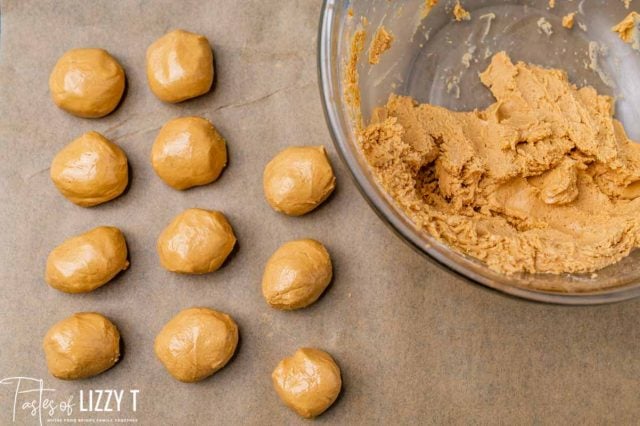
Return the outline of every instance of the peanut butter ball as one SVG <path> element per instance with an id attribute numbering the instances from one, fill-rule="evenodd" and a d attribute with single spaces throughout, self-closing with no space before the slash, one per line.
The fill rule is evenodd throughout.
<path id="1" fill-rule="evenodd" d="M 206 308 L 190 308 L 182 311 L 167 323 L 156 337 L 154 347 L 156 355 L 171 375 L 178 380 L 184 382 L 197 382 L 213 374 L 225 366 L 234 354 L 238 341 L 238 327 L 234 321 L 229 315 Z"/>
<path id="2" fill-rule="evenodd" d="M 213 52 L 206 37 L 182 30 L 175 30 L 164 35 L 149 46 L 146 55 L 146 70 L 149 85 L 152 91 L 160 100 L 170 103 L 176 103 L 205 94 L 209 91 L 212 85 L 214 75 L 213 58 Z"/>
<path id="3" fill-rule="evenodd" d="M 268 261 L 265 268 L 262 281 L 262 290 L 265 300 L 274 308 L 285 310 L 293 310 L 308 306 L 316 301 L 328 286 L 332 277 L 332 263 L 328 252 L 322 244 L 314 240 L 307 239 L 288 242 L 281 246 L 271 257 Z"/>
<path id="4" fill-rule="evenodd" d="M 83 293 L 92 291 L 104 285 L 129 266 L 127 246 L 124 236 L 118 228 L 102 226 L 66 240 L 50 252 L 46 265 L 45 280 L 53 288 L 68 293 Z"/>
<path id="5" fill-rule="evenodd" d="M 226 142 L 208 120 L 198 117 L 184 117 L 169 121 L 162 127 L 153 145 L 151 159 L 153 168 L 158 176 L 167 184 L 175 189 L 182 190 L 196 186 L 208 184 L 218 179 L 227 162 Z"/>
<path id="6" fill-rule="evenodd" d="M 128 185 L 128 163 L 127 158 L 123 150 L 94 130 L 84 134 L 67 145 L 53 159 L 50 170 L 50 176 L 57 189 L 68 199 L 75 204 L 85 207 L 89 207 L 101 204 L 111 200 L 121 195 Z"/>
<path id="7" fill-rule="evenodd" d="M 106 50 L 97 48 L 81 48 L 67 51 L 57 62 L 50 76 L 49 85 L 51 96 L 56 105 L 62 109 L 76 116 L 88 118 L 97 118 L 105 116 L 112 112 L 119 104 L 125 88 L 125 74 L 120 64 Z"/>
<path id="8" fill-rule="evenodd" d="M 108 319 L 101 314 L 89 312 L 75 314 L 59 322 L 51 327 L 44 338 L 43 347 L 49 371 L 54 376 L 60 379 L 69 380 L 87 378 L 100 374 L 113 366 L 118 360 L 120 356 L 120 335 L 115 325 Z"/>
<path id="9" fill-rule="evenodd" d="M 220 212 L 194 208 L 185 211 L 174 218 L 161 234 L 157 242 L 157 248 L 162 266 L 169 271 L 188 274 L 205 274 L 219 269 L 233 249 L 236 239 L 232 227 L 224 215 Z"/>
<path id="10" fill-rule="evenodd" d="M 323 146 L 316 147 L 291 147 L 284 150 L 274 157 L 266 166 L 263 176 L 263 186 L 266 199 L 274 210 L 292 216 L 298 216 L 303 215 L 313 210 L 329 197 L 335 187 L 335 177 Z"/>
<path id="11" fill-rule="evenodd" d="M 283 359 L 272 373 L 273 386 L 284 404 L 304 418 L 312 418 L 321 414 L 332 405 L 340 393 L 342 384 L 340 369 L 331 356 L 323 351 L 311 348 L 301 348 L 291 357 Z"/>

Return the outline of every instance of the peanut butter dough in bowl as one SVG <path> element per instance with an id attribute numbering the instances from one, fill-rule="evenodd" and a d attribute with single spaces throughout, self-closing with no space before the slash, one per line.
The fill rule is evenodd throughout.
<path id="1" fill-rule="evenodd" d="M 404 239 L 434 262 L 471 280 L 506 293 L 533 300 L 567 304 L 595 304 L 622 300 L 640 295 L 640 268 L 636 268 L 640 243 L 640 200 L 639 96 L 628 72 L 640 72 L 640 57 L 626 38 L 611 30 L 630 13 L 622 5 L 593 1 L 577 5 L 562 1 L 552 9 L 547 1 L 534 2 L 485 0 L 460 2 L 465 18 L 457 20 L 456 1 L 424 2 L 351 1 L 349 13 L 328 13 L 343 10 L 344 1 L 326 1 L 320 37 L 319 66 L 326 116 L 337 147 L 359 186 L 376 210 Z M 562 19 L 575 11 L 573 28 L 562 27 Z M 380 33 L 389 35 L 384 50 L 375 43 Z M 377 63 L 368 63 L 374 48 Z"/>

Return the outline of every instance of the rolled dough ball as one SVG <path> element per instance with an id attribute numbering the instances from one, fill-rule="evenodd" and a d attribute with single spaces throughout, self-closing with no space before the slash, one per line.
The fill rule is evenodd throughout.
<path id="1" fill-rule="evenodd" d="M 149 86 L 154 94 L 163 102 L 176 103 L 208 93 L 212 85 L 214 75 L 213 58 L 213 52 L 206 37 L 182 30 L 175 30 L 164 35 L 149 46 L 146 55 L 146 69 Z"/>
<path id="2" fill-rule="evenodd" d="M 51 251 L 48 257 L 46 266 L 45 279 L 50 286 L 61 291 L 69 293 L 80 293 L 89 292 L 107 283 L 120 272 L 129 267 L 127 246 L 122 232 L 116 227 L 96 227 L 87 232 L 68 239 Z"/>
<path id="3" fill-rule="evenodd" d="M 323 351 L 311 348 L 301 348 L 291 357 L 283 359 L 272 373 L 273 386 L 284 404 L 303 417 L 312 418 L 321 414 L 332 405 L 340 393 L 342 384 L 340 369 L 331 356 Z"/>
<path id="4" fill-rule="evenodd" d="M 156 355 L 173 377 L 183 382 L 197 382 L 213 374 L 225 366 L 234 354 L 238 341 L 238 327 L 232 318 L 226 314 L 207 308 L 190 308 L 182 311 L 169 321 L 156 337 L 154 347 Z"/>
<path id="5" fill-rule="evenodd" d="M 75 314 L 57 323 L 49 329 L 44 338 L 43 347 L 49 371 L 55 377 L 66 380 L 88 378 L 99 374 L 112 367 L 118 360 L 120 356 L 120 335 L 116 327 L 109 319 L 98 313 L 85 312 Z"/>
<path id="6" fill-rule="evenodd" d="M 323 146 L 316 147 L 290 147 L 276 155 L 267 165 L 264 171 L 263 180 L 264 193 L 268 202 L 274 210 L 293 216 L 299 216 L 310 212 L 328 198 L 335 188 L 335 179 L 333 171 Z"/>
<path id="7" fill-rule="evenodd" d="M 194 208 L 186 210 L 177 216 L 173 220 L 162 232 L 157 243 L 157 248 L 162 266 L 169 271 L 190 274 L 205 274 L 219 269 L 233 249 L 236 239 L 232 227 L 224 215 L 220 212 Z"/>
<path id="8" fill-rule="evenodd" d="M 268 261 L 265 268 L 262 281 L 262 290 L 264 298 L 272 307 L 285 310 L 291 310 L 305 307 L 315 302 L 330 283 L 332 276 L 332 263 L 328 252 L 322 244 L 313 240 L 307 239 L 288 242 L 281 246 L 271 257 Z"/>
<path id="9" fill-rule="evenodd" d="M 167 184 L 175 189 L 182 190 L 201 185 L 205 185 L 215 181 L 219 177 L 227 162 L 227 154 L 225 141 L 215 128 L 208 120 L 198 117 L 184 117 L 172 120 L 166 123 L 159 132 L 152 149 L 152 166 L 159 177 Z"/>
<path id="10" fill-rule="evenodd" d="M 49 86 L 52 99 L 58 107 L 76 116 L 88 118 L 97 118 L 105 116 L 113 111 L 118 105 L 122 97 L 125 87 L 125 74 L 120 64 L 106 50 L 97 48 L 83 48 L 69 50 L 58 60 L 49 78 Z"/>
<path id="11" fill-rule="evenodd" d="M 128 165 L 127 158 L 123 150 L 94 130 L 84 134 L 67 145 L 53 159 L 50 170 L 50 176 L 55 185 L 64 196 L 75 204 L 85 207 L 89 207 L 104 203 L 121 195 L 128 185 Z"/>

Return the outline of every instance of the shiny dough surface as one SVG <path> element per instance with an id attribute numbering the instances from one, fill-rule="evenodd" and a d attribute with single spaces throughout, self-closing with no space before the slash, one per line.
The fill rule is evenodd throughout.
<path id="1" fill-rule="evenodd" d="M 56 63 L 50 75 L 49 86 L 51 97 L 55 104 L 62 109 L 76 116 L 88 118 L 99 118 L 107 115 L 113 111 L 119 104 L 125 89 L 125 73 L 118 61 L 105 50 L 96 48 L 80 48 L 67 51 Z"/>
<path id="2" fill-rule="evenodd" d="M 61 194 L 75 204 L 85 207 L 95 206 L 109 201 L 121 195 L 127 187 L 129 181 L 127 156 L 121 148 L 107 139 L 98 132 L 91 131 L 82 135 L 70 143 L 57 153 L 51 164 L 50 176 L 54 184 Z"/>
<path id="3" fill-rule="evenodd" d="M 331 281 L 332 277 L 332 263 L 327 249 L 318 241 L 307 239 L 287 242 L 277 249 L 267 262 L 263 275 L 262 284 L 263 295 L 268 304 L 277 309 L 288 310 L 303 308 L 312 304 L 320 297 Z"/>
<path id="4" fill-rule="evenodd" d="M 58 290 L 69 293 L 83 293 L 92 291 L 112 280 L 119 273 L 129 267 L 127 244 L 123 234 L 118 228 L 101 226 L 68 239 L 51 251 L 47 259 L 45 279 L 50 286 Z"/>
<path id="5" fill-rule="evenodd" d="M 151 159 L 152 165 L 156 173 L 167 185 L 179 190 L 184 190 L 195 186 L 206 185 L 217 180 L 227 163 L 227 157 L 226 142 L 212 124 L 206 119 L 199 117 L 181 117 L 168 122 L 162 127 L 155 140 L 152 150 Z"/>
<path id="6" fill-rule="evenodd" d="M 341 390 L 342 382 L 340 369 L 332 357 L 326 352 L 312 348 L 300 348 L 293 356 L 283 359 L 272 373 L 273 386 L 284 404 L 304 418 L 313 418 L 323 413 L 335 402 Z"/>
<path id="7" fill-rule="evenodd" d="M 214 77 L 213 53 L 206 36 L 182 30 L 174 30 L 161 37 L 149 46 L 146 55 L 146 71 L 149 86 L 154 94 L 162 101 L 170 103 L 176 103 L 205 94 L 210 90 Z"/>
<path id="8" fill-rule="evenodd" d="M 156 355 L 171 375 L 178 380 L 185 382 L 194 382 L 199 381 L 213 374 L 227 364 L 235 352 L 238 341 L 238 328 L 235 322 L 229 315 L 207 308 L 190 308 L 182 311 L 169 321 L 156 337 L 154 346 Z"/>
<path id="9" fill-rule="evenodd" d="M 323 146 L 316 146 L 312 147 L 289 147 L 277 154 L 266 166 L 263 175 L 263 187 L 266 200 L 274 210 L 293 216 L 300 216 L 308 213 L 316 208 L 330 196 L 335 187 L 335 177 Z"/>
<path id="10" fill-rule="evenodd" d="M 236 238 L 230 223 L 221 212 L 194 208 L 186 210 L 174 218 L 172 222 L 164 229 L 157 241 L 157 249 L 162 266 L 169 271 L 190 274 L 202 274 L 212 272 L 220 268 L 235 246 Z"/>
<path id="11" fill-rule="evenodd" d="M 120 335 L 116 326 L 107 318 L 100 314 L 92 312 L 82 312 L 73 315 L 60 321 L 51 327 L 46 334 L 43 341 L 43 348 L 50 373 L 57 378 L 68 380 L 87 378 L 97 375 L 110 368 L 117 362 L 120 356 Z"/>

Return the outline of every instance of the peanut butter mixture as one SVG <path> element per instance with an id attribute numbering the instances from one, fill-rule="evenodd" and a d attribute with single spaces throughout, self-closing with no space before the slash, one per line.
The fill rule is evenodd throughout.
<path id="1" fill-rule="evenodd" d="M 521 63 L 513 64 L 506 53 L 495 54 L 490 65 L 479 77 L 497 101 L 483 111 L 455 112 L 429 104 L 419 105 L 411 98 L 392 95 L 386 106 L 376 110 L 369 125 L 359 135 L 363 151 L 379 182 L 419 227 L 457 250 L 484 261 L 494 270 L 507 274 L 520 272 L 543 273 L 588 273 L 618 262 L 640 243 L 640 146 L 628 138 L 621 123 L 613 118 L 614 106 L 610 97 L 600 95 L 591 87 L 578 88 L 570 83 L 565 72 Z"/>

